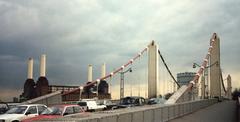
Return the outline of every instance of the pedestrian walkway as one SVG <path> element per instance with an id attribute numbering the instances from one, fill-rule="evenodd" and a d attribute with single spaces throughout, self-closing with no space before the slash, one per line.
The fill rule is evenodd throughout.
<path id="1" fill-rule="evenodd" d="M 186 115 L 182 117 L 174 119 L 168 122 L 237 122 L 237 110 L 236 101 L 223 101 L 208 107 L 192 113 L 193 114 Z"/>

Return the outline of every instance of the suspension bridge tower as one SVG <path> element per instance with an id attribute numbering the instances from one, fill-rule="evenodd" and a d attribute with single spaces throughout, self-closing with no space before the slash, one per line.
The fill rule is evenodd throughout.
<path id="1" fill-rule="evenodd" d="M 153 40 L 149 46 L 148 44 L 148 98 L 156 98 L 157 96 L 157 85 L 158 81 L 159 67 L 158 49 L 158 46 Z"/>
<path id="2" fill-rule="evenodd" d="M 232 76 L 228 75 L 227 80 L 227 94 L 226 94 L 228 99 L 231 99 L 232 94 L 231 96 L 232 90 L 231 80 L 232 82 L 231 77 Z"/>
<path id="3" fill-rule="evenodd" d="M 220 40 L 216 33 L 214 38 L 215 43 L 213 43 L 212 48 L 211 54 L 210 57 L 210 66 L 211 64 L 215 64 L 217 65 L 212 65 L 210 68 L 210 96 L 212 97 L 216 97 L 220 98 L 221 96 L 221 77 L 220 60 Z"/>

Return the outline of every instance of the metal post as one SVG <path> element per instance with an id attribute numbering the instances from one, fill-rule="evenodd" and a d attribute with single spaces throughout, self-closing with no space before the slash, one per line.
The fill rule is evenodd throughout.
<path id="1" fill-rule="evenodd" d="M 81 85 L 79 88 L 80 92 L 79 90 L 80 94 L 79 95 L 79 100 L 81 100 L 83 88 Z"/>
<path id="2" fill-rule="evenodd" d="M 96 86 L 97 84 L 96 88 L 97 86 L 97 92 L 96 90 L 97 99 L 99 97 L 98 90 L 98 86 L 100 82 L 100 79 L 97 79 L 97 81 Z"/>
<path id="3" fill-rule="evenodd" d="M 121 77 L 120 80 L 120 99 L 124 97 L 124 72 L 120 72 Z"/>
<path id="4" fill-rule="evenodd" d="M 211 92 L 210 89 L 209 84 L 210 86 L 209 81 L 209 77 L 208 73 L 210 68 L 213 66 L 218 65 L 218 61 L 215 62 L 205 67 L 204 72 L 204 74 L 203 74 L 205 78 L 203 79 L 205 80 L 204 83 L 204 97 L 209 98 L 209 94 L 210 96 L 209 92 Z M 193 68 L 200 67 L 201 67 L 199 64 L 195 63 L 193 63 Z"/>
<path id="5" fill-rule="evenodd" d="M 124 74 L 128 72 L 132 72 L 132 70 L 130 67 L 128 70 L 120 72 L 120 99 L 124 97 Z"/>

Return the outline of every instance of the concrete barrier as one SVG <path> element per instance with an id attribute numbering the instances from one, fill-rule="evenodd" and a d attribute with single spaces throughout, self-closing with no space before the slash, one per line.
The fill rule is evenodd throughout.
<path id="1" fill-rule="evenodd" d="M 148 109 L 150 110 L 146 110 L 142 113 L 144 113 L 144 122 L 153 122 L 154 120 L 154 113 L 153 109 Z"/>
<path id="2" fill-rule="evenodd" d="M 131 122 L 132 120 L 132 113 L 125 113 L 123 114 L 119 114 L 118 117 L 117 122 Z M 105 121 L 104 120 L 104 122 L 105 122 Z"/>
<path id="3" fill-rule="evenodd" d="M 142 117 L 144 117 L 144 113 L 143 112 L 145 111 L 135 111 L 137 112 L 133 112 L 132 115 L 132 122 L 144 122 L 144 118 Z"/>
<path id="4" fill-rule="evenodd" d="M 170 105 L 160 105 L 148 106 L 138 107 L 123 109 L 116 110 L 108 112 L 101 112 L 91 113 L 89 117 L 82 118 L 74 116 L 70 117 L 67 117 L 60 119 L 43 120 L 40 122 L 47 122 L 45 121 L 52 122 L 102 122 L 164 122 L 168 121 L 177 117 L 183 116 L 187 114 L 191 113 L 205 107 L 209 106 L 218 102 L 218 100 L 216 99 L 204 99 L 206 100 L 202 100 L 187 102 Z"/>
<path id="5" fill-rule="evenodd" d="M 117 116 L 103 116 L 105 117 L 102 117 L 98 120 L 101 120 L 97 122 L 117 122 L 118 120 Z"/>
<path id="6" fill-rule="evenodd" d="M 167 106 L 163 107 L 162 108 L 162 112 L 161 110 L 162 114 L 162 121 L 165 122 L 163 121 L 168 121 L 168 110 L 169 110 Z"/>
<path id="7" fill-rule="evenodd" d="M 154 118 L 153 117 L 154 121 L 155 122 L 162 122 L 162 108 L 157 108 L 153 110 L 154 112 L 154 116 L 153 114 Z"/>

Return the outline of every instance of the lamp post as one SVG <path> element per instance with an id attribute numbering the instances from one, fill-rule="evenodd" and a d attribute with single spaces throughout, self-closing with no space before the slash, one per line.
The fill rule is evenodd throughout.
<path id="1" fill-rule="evenodd" d="M 208 86 L 208 68 L 209 68 L 215 65 L 219 65 L 218 61 L 217 61 L 212 64 L 205 67 L 204 71 L 203 75 L 204 73 L 203 77 L 204 75 L 204 80 L 202 81 L 203 83 L 204 90 L 203 94 L 203 98 L 205 98 L 205 90 L 207 87 L 206 94 L 207 98 L 208 96 L 208 89 L 209 91 Z M 201 67 L 199 64 L 195 63 L 193 63 L 193 68 L 200 67 Z M 207 82 L 205 85 L 205 80 Z"/>
<path id="2" fill-rule="evenodd" d="M 119 72 L 120 74 L 120 99 L 124 97 L 124 74 L 128 72 L 132 72 L 132 68 L 130 68 L 125 71 Z"/>
<path id="3" fill-rule="evenodd" d="M 83 99 L 82 98 L 82 96 L 83 86 L 80 86 L 79 89 L 80 91 L 79 100 Z"/>
<path id="4" fill-rule="evenodd" d="M 97 89 L 96 96 L 97 94 L 97 99 L 100 99 L 98 98 L 99 96 L 99 92 L 98 94 L 99 87 L 100 79 L 97 79 L 96 87 Z"/>

